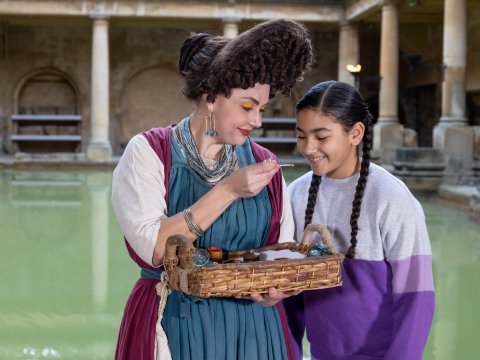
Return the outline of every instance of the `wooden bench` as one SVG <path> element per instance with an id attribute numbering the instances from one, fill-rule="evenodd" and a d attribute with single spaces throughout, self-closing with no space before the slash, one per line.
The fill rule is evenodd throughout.
<path id="1" fill-rule="evenodd" d="M 32 142 L 39 141 L 49 141 L 60 142 L 64 141 L 73 142 L 80 142 L 82 138 L 81 135 L 44 135 L 16 134 L 11 135 L 11 140 L 17 142 L 28 141 Z"/>
<path id="2" fill-rule="evenodd" d="M 296 144 L 296 137 L 253 137 L 252 140 L 260 144 Z"/>
<path id="3" fill-rule="evenodd" d="M 12 122 L 12 133 L 10 137 L 11 141 L 17 144 L 15 148 L 19 147 L 23 150 L 28 151 L 30 150 L 35 151 L 74 151 L 82 141 L 82 137 L 79 133 L 79 125 L 83 119 L 80 115 L 36 114 L 14 114 L 9 117 Z M 46 126 L 50 127 L 51 134 L 47 133 Z M 67 134 L 62 134 L 61 128 L 65 129 Z M 31 127 L 37 127 L 34 131 Z"/>
<path id="4" fill-rule="evenodd" d="M 262 121 L 263 124 L 277 124 L 288 125 L 292 125 L 296 124 L 296 119 L 294 118 L 280 118 L 276 117 L 274 118 L 263 118 Z"/>
<path id="5" fill-rule="evenodd" d="M 264 146 L 275 153 L 280 153 L 289 154 L 294 151 L 296 143 L 296 137 L 292 135 L 295 129 L 296 119 L 288 117 L 271 117 L 262 119 L 262 127 L 260 131 L 256 130 L 254 135 L 252 133 L 252 140 Z M 281 131 L 285 131 L 289 136 L 282 136 Z"/>
<path id="6" fill-rule="evenodd" d="M 44 115 L 22 114 L 15 114 L 10 117 L 11 121 L 24 125 L 42 125 L 46 124 L 63 125 L 75 125 L 81 122 L 81 115 Z"/>

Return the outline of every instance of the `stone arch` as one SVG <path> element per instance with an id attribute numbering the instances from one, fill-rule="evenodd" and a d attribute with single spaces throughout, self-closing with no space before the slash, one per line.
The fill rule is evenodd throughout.
<path id="1" fill-rule="evenodd" d="M 20 79 L 15 88 L 13 96 L 14 105 L 13 112 L 17 114 L 66 114 L 71 115 L 79 113 L 81 108 L 80 92 L 78 88 L 77 83 L 71 76 L 62 71 L 52 68 L 36 69 L 26 74 Z"/>
<path id="2" fill-rule="evenodd" d="M 182 77 L 174 70 L 168 67 L 154 66 L 142 69 L 131 76 L 122 91 L 120 99 L 120 108 L 116 133 L 117 144 L 114 144 L 117 150 L 124 148 L 131 137 L 140 132 L 155 127 L 160 127 L 179 122 L 184 117 L 191 113 L 192 109 L 192 105 L 184 96 L 181 92 L 183 81 Z"/>
<path id="3" fill-rule="evenodd" d="M 53 68 L 40 68 L 29 72 L 21 77 L 14 89 L 13 96 L 13 114 L 18 115 L 78 115 L 82 113 L 82 107 L 80 93 L 77 83 L 71 76 L 60 70 Z M 11 134 L 23 136 L 54 135 L 76 136 L 82 132 L 82 122 L 67 123 L 58 121 L 58 116 L 54 119 L 42 117 L 30 122 L 11 123 Z M 17 142 L 13 149 L 28 152 L 76 152 L 79 148 L 79 143 L 77 139 L 70 141 L 51 141 L 46 139 Z"/>

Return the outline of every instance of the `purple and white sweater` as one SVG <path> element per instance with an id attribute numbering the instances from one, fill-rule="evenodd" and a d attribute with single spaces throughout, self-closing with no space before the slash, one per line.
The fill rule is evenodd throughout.
<path id="1" fill-rule="evenodd" d="M 286 300 L 285 305 L 288 319 L 295 341 L 297 359 L 302 359 L 302 340 L 305 329 L 311 348 L 312 358 L 320 360 L 348 359 L 353 360 L 381 359 L 396 360 L 412 360 L 421 359 L 433 318 L 435 297 L 433 284 L 431 250 L 423 210 L 404 183 L 377 165 L 371 164 L 358 221 L 359 229 L 357 237 L 358 241 L 355 259 L 345 259 L 342 270 L 343 287 L 304 292 L 298 296 Z M 355 190 L 359 174 L 345 179 L 333 179 L 323 176 L 320 186 L 312 222 L 327 225 L 337 250 L 345 254 L 350 244 L 350 217 Z M 296 229 L 296 240 L 300 241 L 303 233 L 305 212 L 312 171 L 292 183 L 289 187 Z"/>

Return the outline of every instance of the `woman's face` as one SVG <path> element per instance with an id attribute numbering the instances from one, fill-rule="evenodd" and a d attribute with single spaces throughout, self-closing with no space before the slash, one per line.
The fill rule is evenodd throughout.
<path id="1" fill-rule="evenodd" d="M 357 146 L 360 142 L 363 135 L 363 125 L 358 123 L 348 132 L 344 132 L 340 124 L 336 122 L 330 117 L 313 110 L 302 110 L 297 113 L 297 146 L 299 150 L 309 162 L 313 172 L 317 175 L 326 175 L 331 178 L 346 178 L 351 176 L 358 171 L 357 156 Z"/>
<path id="2" fill-rule="evenodd" d="M 213 104 L 209 102 L 207 105 L 210 111 L 213 110 L 215 117 L 218 142 L 236 145 L 240 145 L 244 143 L 251 130 L 262 126 L 261 116 L 264 111 L 269 100 L 270 85 L 257 83 L 253 88 L 245 89 L 233 89 L 229 98 L 222 96 L 218 96 Z"/>

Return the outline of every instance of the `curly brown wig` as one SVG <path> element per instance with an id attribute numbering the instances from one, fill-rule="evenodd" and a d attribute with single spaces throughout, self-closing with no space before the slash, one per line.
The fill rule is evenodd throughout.
<path id="1" fill-rule="evenodd" d="M 233 39 L 201 33 L 190 35 L 185 41 L 180 51 L 179 69 L 186 81 L 183 92 L 188 99 L 195 100 L 206 93 L 208 101 L 214 101 L 219 94 L 229 97 L 232 89 L 237 88 L 247 89 L 253 87 L 257 83 L 270 85 L 270 99 L 274 96 L 277 91 L 288 96 L 298 80 L 301 80 L 303 74 L 312 62 L 313 54 L 310 37 L 304 26 L 292 20 L 281 19 L 264 22 L 242 33 Z"/>

